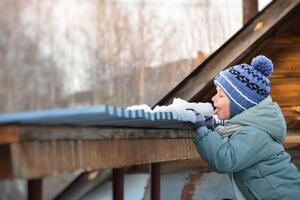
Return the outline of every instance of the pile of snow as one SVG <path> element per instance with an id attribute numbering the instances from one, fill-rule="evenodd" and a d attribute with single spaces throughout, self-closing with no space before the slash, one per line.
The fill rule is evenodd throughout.
<path id="1" fill-rule="evenodd" d="M 206 103 L 198 102 L 200 103 L 188 102 L 179 98 L 174 98 L 173 103 L 167 106 L 157 106 L 152 110 L 149 106 L 145 104 L 139 105 L 135 105 L 128 107 L 127 106 L 127 110 L 143 110 L 146 112 L 153 112 L 151 113 L 160 112 L 171 112 L 174 118 L 182 121 L 186 121 L 195 122 L 196 118 L 195 112 L 200 113 L 205 116 L 213 116 L 213 107 L 211 103 Z"/>

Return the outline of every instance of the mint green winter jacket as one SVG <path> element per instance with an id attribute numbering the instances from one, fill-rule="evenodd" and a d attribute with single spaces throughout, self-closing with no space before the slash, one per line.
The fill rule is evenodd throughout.
<path id="1" fill-rule="evenodd" d="M 289 200 L 300 199 L 300 174 L 296 167 L 292 164 L 290 155 L 286 152 L 281 144 L 285 138 L 286 134 L 286 124 L 281 111 L 278 105 L 272 101 L 270 96 L 257 105 L 246 110 L 230 119 L 225 126 L 236 124 L 242 125 L 242 128 L 232 134 L 227 141 L 221 138 L 218 133 L 209 129 L 203 130 L 197 130 L 197 135 L 194 141 L 196 145 L 197 149 L 200 154 L 214 170 L 220 173 L 232 173 L 236 183 L 247 200 L 258 199 L 272 199 Z"/>

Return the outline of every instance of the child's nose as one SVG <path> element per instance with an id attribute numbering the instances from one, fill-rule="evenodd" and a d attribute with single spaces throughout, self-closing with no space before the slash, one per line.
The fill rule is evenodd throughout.
<path id="1" fill-rule="evenodd" d="M 216 96 L 215 94 L 212 98 L 212 101 L 215 102 L 215 98 Z"/>

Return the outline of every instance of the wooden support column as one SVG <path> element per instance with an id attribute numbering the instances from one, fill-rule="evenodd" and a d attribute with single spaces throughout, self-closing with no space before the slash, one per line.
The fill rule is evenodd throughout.
<path id="1" fill-rule="evenodd" d="M 246 24 L 251 18 L 257 14 L 258 10 L 258 0 L 243 0 L 243 24 Z"/>
<path id="2" fill-rule="evenodd" d="M 152 163 L 151 166 L 151 200 L 160 200 L 160 163 Z"/>
<path id="3" fill-rule="evenodd" d="M 124 198 L 124 169 L 122 168 L 116 168 L 114 169 L 113 170 L 113 200 L 123 200 Z"/>
<path id="4" fill-rule="evenodd" d="M 42 179 L 30 179 L 32 180 L 28 180 L 28 187 L 27 185 L 28 193 L 28 200 L 41 200 L 42 198 Z"/>

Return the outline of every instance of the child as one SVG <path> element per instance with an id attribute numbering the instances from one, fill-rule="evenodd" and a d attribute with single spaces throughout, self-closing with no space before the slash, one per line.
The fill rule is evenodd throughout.
<path id="1" fill-rule="evenodd" d="M 204 116 L 198 113 L 196 124 L 196 136 L 194 140 L 197 149 L 200 154 L 209 164 L 215 171 L 229 174 L 234 188 L 237 199 L 276 199 L 285 200 L 300 199 L 300 174 L 296 167 L 290 162 L 290 155 L 286 152 L 281 144 L 285 138 L 286 134 L 286 124 L 280 108 L 276 103 L 272 101 L 270 94 L 270 82 L 268 78 L 273 71 L 273 65 L 271 60 L 264 56 L 257 56 L 252 60 L 251 65 L 245 64 L 237 65 L 220 72 L 214 81 L 216 87 L 217 93 L 212 99 L 215 109 L 215 113 L 219 119 L 228 120 L 224 126 L 219 126 L 212 130 L 206 127 L 207 123 Z"/>

